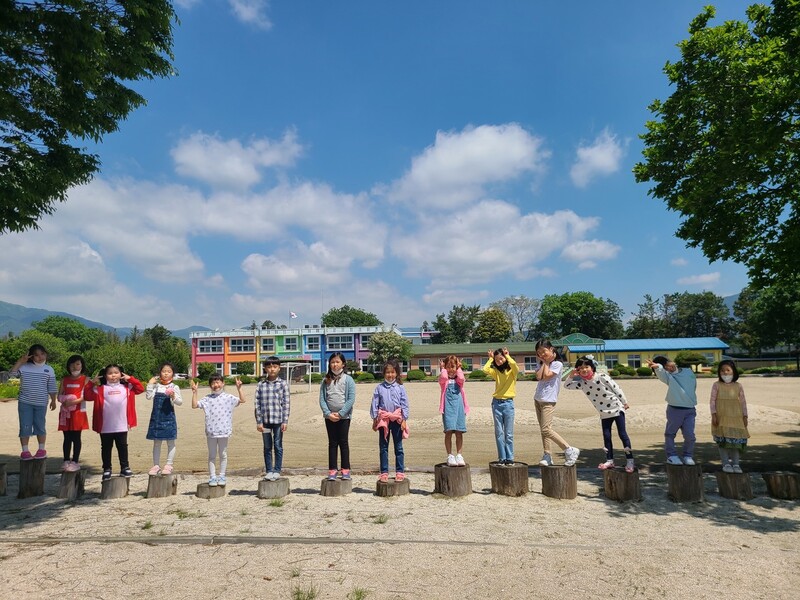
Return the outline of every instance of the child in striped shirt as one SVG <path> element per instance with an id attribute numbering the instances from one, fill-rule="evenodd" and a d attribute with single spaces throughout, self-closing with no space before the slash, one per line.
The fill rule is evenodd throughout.
<path id="1" fill-rule="evenodd" d="M 20 456 L 21 460 L 44 459 L 48 456 L 45 449 L 46 437 L 46 428 L 45 423 L 49 395 L 50 401 L 49 406 L 50 410 L 55 410 L 56 406 L 57 386 L 55 374 L 53 368 L 46 363 L 47 357 L 47 350 L 41 345 L 35 344 L 30 347 L 27 353 L 20 358 L 11 369 L 11 374 L 19 376 L 20 380 L 20 386 L 18 400 L 18 412 L 20 425 L 19 436 L 22 450 Z M 33 455 L 29 449 L 29 440 L 31 435 L 37 435 L 38 449 Z"/>
<path id="2" fill-rule="evenodd" d="M 271 356 L 266 359 L 263 364 L 265 375 L 258 384 L 255 397 L 255 417 L 258 431 L 263 435 L 265 470 L 264 480 L 273 481 L 278 480 L 282 468 L 283 454 L 283 433 L 287 430 L 290 408 L 290 395 L 287 383 L 279 377 L 280 369 L 280 359 L 276 356 Z"/>

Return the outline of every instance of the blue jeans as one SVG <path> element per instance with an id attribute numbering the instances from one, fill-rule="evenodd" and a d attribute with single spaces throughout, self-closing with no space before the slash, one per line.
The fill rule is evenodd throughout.
<path id="1" fill-rule="evenodd" d="M 514 432 L 514 406 L 513 399 L 504 400 L 492 399 L 492 411 L 498 456 L 498 460 L 514 460 L 514 450 L 513 446 Z"/>
<path id="2" fill-rule="evenodd" d="M 266 472 L 275 472 L 280 473 L 282 468 L 283 450 L 282 440 L 283 434 L 281 429 L 281 425 L 263 424 L 264 430 L 262 434 L 264 450 L 264 459 Z M 273 466 L 273 447 L 274 449 L 274 469 Z"/>
<path id="3" fill-rule="evenodd" d="M 393 439 L 395 458 L 395 468 L 396 472 L 404 472 L 404 454 L 401 424 L 393 420 L 388 422 L 389 435 Z M 388 473 L 389 467 L 388 453 L 389 441 L 384 435 L 384 430 L 378 429 L 379 443 L 380 467 L 380 473 Z"/>

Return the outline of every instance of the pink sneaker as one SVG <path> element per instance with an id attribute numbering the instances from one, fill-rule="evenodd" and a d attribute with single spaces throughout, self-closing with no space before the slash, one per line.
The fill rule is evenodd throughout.
<path id="1" fill-rule="evenodd" d="M 42 449 L 38 449 L 36 453 L 33 456 L 34 459 L 44 459 L 48 456 L 46 450 Z"/>
<path id="2" fill-rule="evenodd" d="M 64 471 L 70 471 L 71 461 L 66 460 L 68 461 L 64 461 L 62 464 L 61 470 Z"/>
<path id="3" fill-rule="evenodd" d="M 161 471 L 161 469 L 159 465 L 154 465 L 147 473 L 151 476 L 159 475 Z"/>
<path id="4" fill-rule="evenodd" d="M 388 473 L 381 473 L 378 479 L 379 482 L 384 482 L 384 483 L 388 482 Z"/>
<path id="5" fill-rule="evenodd" d="M 169 464 L 165 465 L 161 472 L 164 475 L 169 475 L 173 473 L 173 466 Z"/>
<path id="6" fill-rule="evenodd" d="M 404 479 L 405 481 L 405 476 L 404 472 L 397 472 L 395 476 L 395 481 L 398 482 L 402 482 Z"/>
<path id="7" fill-rule="evenodd" d="M 20 457 L 21 460 L 32 460 L 34 456 L 30 453 L 31 452 L 26 450 L 21 452 Z"/>

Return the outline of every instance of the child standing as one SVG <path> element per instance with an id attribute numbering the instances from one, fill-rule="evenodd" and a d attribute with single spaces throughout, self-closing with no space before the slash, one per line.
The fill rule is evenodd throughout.
<path id="1" fill-rule="evenodd" d="M 749 438 L 747 405 L 743 388 L 738 382 L 739 372 L 734 362 L 730 360 L 722 360 L 718 366 L 718 381 L 712 385 L 710 400 L 710 409 L 712 420 L 712 431 L 713 439 L 717 443 L 723 467 L 723 471 L 729 473 L 743 473 L 739 464 L 740 454 L 746 450 L 747 440 Z"/>
<path id="2" fill-rule="evenodd" d="M 98 378 L 94 381 L 95 385 L 86 389 L 85 400 L 94 402 L 92 421 L 92 429 L 100 434 L 102 465 L 103 471 L 102 480 L 110 480 L 112 473 L 111 461 L 112 449 L 116 444 L 121 471 L 120 476 L 130 478 L 133 474 L 129 464 L 127 439 L 129 430 L 137 425 L 137 419 L 135 407 L 135 396 L 145 391 L 140 381 L 132 376 L 125 374 L 119 365 L 112 364 L 105 367 Z"/>
<path id="3" fill-rule="evenodd" d="M 79 355 L 73 355 L 66 361 L 67 375 L 60 384 L 58 400 L 61 404 L 58 429 L 64 433 L 63 452 L 64 462 L 61 470 L 72 472 L 80 470 L 79 460 L 82 447 L 81 435 L 89 426 L 84 395 L 87 388 L 92 386 L 91 380 L 86 374 L 85 360 Z"/>
<path id="4" fill-rule="evenodd" d="M 279 377 L 280 369 L 280 359 L 276 356 L 270 356 L 262 363 L 266 374 L 258 384 L 255 397 L 255 418 L 257 425 L 257 430 L 262 433 L 265 468 L 264 481 L 276 481 L 280 476 L 283 458 L 283 434 L 287 429 L 290 410 L 290 394 L 286 382 Z"/>
<path id="5" fill-rule="evenodd" d="M 552 466 L 551 442 L 557 444 L 564 452 L 565 457 L 564 466 L 571 466 L 575 464 L 581 451 L 577 448 L 573 447 L 552 428 L 552 420 L 560 389 L 563 364 L 558 358 L 558 354 L 549 340 L 544 339 L 538 341 L 535 347 L 537 356 L 539 361 L 536 373 L 537 384 L 534 396 L 534 402 L 536 413 L 540 428 L 543 445 L 543 456 L 539 463 L 542 466 Z"/>
<path id="6" fill-rule="evenodd" d="M 693 456 L 696 438 L 695 433 L 696 411 L 696 378 L 690 369 L 677 367 L 676 363 L 663 356 L 659 356 L 647 361 L 659 380 L 668 385 L 668 391 L 665 399 L 667 403 L 666 414 L 667 421 L 665 429 L 665 450 L 667 458 L 667 463 L 675 465 L 685 464 L 691 466 L 696 465 Z M 683 461 L 677 454 L 675 447 L 675 438 L 678 431 L 682 432 L 684 441 L 683 450 Z"/>
<path id="7" fill-rule="evenodd" d="M 19 434 L 21 449 L 20 460 L 44 459 L 48 456 L 45 449 L 46 439 L 46 428 L 45 424 L 49 395 L 50 401 L 49 406 L 50 410 L 55 410 L 57 387 L 55 374 L 52 367 L 46 363 L 48 353 L 42 345 L 34 344 L 29 349 L 14 365 L 11 370 L 11 374 L 20 377 L 20 385 L 18 399 L 18 411 L 20 427 Z M 38 448 L 34 455 L 29 451 L 29 440 L 31 435 L 37 435 Z"/>
<path id="8" fill-rule="evenodd" d="M 606 373 L 596 373 L 596 365 L 592 357 L 584 356 L 575 361 L 575 369 L 573 377 L 565 383 L 564 388 L 583 391 L 600 414 L 606 460 L 597 467 L 602 470 L 614 468 L 614 458 L 611 431 L 612 425 L 616 423 L 618 435 L 623 444 L 626 458 L 625 472 L 632 473 L 635 469 L 634 460 L 631 448 L 631 443 L 626 430 L 625 415 L 629 405 L 622 389 Z"/>
<path id="9" fill-rule="evenodd" d="M 174 407 L 182 405 L 182 398 L 180 388 L 173 382 L 174 368 L 171 363 L 162 363 L 159 367 L 159 376 L 154 376 L 147 382 L 146 399 L 153 402 L 151 415 L 146 439 L 153 440 L 153 466 L 149 471 L 149 475 L 157 475 L 161 473 L 168 475 L 173 472 L 173 463 L 176 451 L 177 425 Z M 168 455 L 166 463 L 163 469 L 159 466 L 163 441 L 167 442 Z"/>
<path id="10" fill-rule="evenodd" d="M 499 348 L 493 351 L 488 350 L 488 359 L 482 370 L 495 380 L 495 389 L 491 404 L 498 457 L 498 462 L 503 465 L 514 465 L 514 404 L 516 379 L 519 370 L 517 364 L 510 355 L 507 348 Z"/>
<path id="11" fill-rule="evenodd" d="M 341 476 L 343 480 L 350 480 L 349 432 L 353 408 L 355 400 L 355 383 L 352 377 L 344 372 L 346 361 L 344 355 L 340 352 L 334 352 L 328 359 L 328 370 L 325 377 L 320 386 L 319 403 L 324 417 L 328 440 L 328 480 L 335 480 L 338 472 L 337 461 L 339 451 L 341 454 Z"/>
<path id="12" fill-rule="evenodd" d="M 466 416 L 469 412 L 469 408 L 464 391 L 465 378 L 460 361 L 456 356 L 450 355 L 444 361 L 440 360 L 439 384 L 441 389 L 440 410 L 442 417 L 448 466 L 466 466 L 465 460 L 462 455 L 463 443 L 463 435 L 466 431 Z M 456 445 L 456 456 L 452 452 L 452 439 L 455 433 Z"/>
<path id="13" fill-rule="evenodd" d="M 369 415 L 373 418 L 373 431 L 377 431 L 379 435 L 379 449 L 380 471 L 379 481 L 388 482 L 388 443 L 390 433 L 392 438 L 394 447 L 396 472 L 395 481 L 399 482 L 405 479 L 403 439 L 409 436 L 407 420 L 409 415 L 409 404 L 407 395 L 400 379 L 400 366 L 396 360 L 390 359 L 383 365 L 383 373 L 384 381 L 377 385 L 374 391 Z"/>
<path id="14" fill-rule="evenodd" d="M 242 392 L 242 383 L 238 376 L 235 380 L 238 398 L 223 391 L 224 379 L 218 374 L 212 374 L 208 382 L 212 393 L 197 401 L 197 391 L 198 387 L 196 381 L 191 380 L 192 398 L 192 408 L 201 408 L 205 414 L 205 431 L 207 439 L 208 453 L 209 478 L 208 486 L 226 486 L 227 448 L 229 438 L 232 434 L 232 426 L 233 409 L 245 402 Z M 215 464 L 218 453 L 220 457 L 219 476 L 216 475 Z"/>

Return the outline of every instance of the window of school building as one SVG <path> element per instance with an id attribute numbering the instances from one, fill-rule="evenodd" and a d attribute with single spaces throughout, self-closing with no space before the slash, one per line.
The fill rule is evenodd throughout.
<path id="1" fill-rule="evenodd" d="M 431 360 L 429 359 L 419 359 L 418 364 L 418 368 L 423 371 L 427 373 L 431 373 Z"/>
<path id="2" fill-rule="evenodd" d="M 464 358 L 461 360 L 462 364 L 462 370 L 465 372 L 471 372 L 473 369 L 473 361 L 472 357 L 467 357 L 469 358 Z"/>
<path id="3" fill-rule="evenodd" d="M 255 340 L 252 338 L 232 338 L 230 341 L 230 350 L 232 353 L 247 352 L 254 352 L 255 346 Z"/>
<path id="4" fill-rule="evenodd" d="M 316 351 L 320 350 L 321 341 L 320 340 L 320 336 L 308 336 L 306 339 L 306 349 L 309 351 Z"/>
<path id="5" fill-rule="evenodd" d="M 353 335 L 329 335 L 328 338 L 327 348 L 330 350 L 354 350 L 353 341 Z"/>
<path id="6" fill-rule="evenodd" d="M 222 353 L 223 349 L 223 341 L 220 339 L 213 339 L 209 340 L 198 340 L 198 353 L 202 354 L 207 353 Z"/>
<path id="7" fill-rule="evenodd" d="M 310 368 L 310 372 L 315 373 L 321 373 L 321 361 L 319 360 L 312 360 L 311 363 Z M 327 368 L 326 371 L 327 373 Z"/>
<path id="8" fill-rule="evenodd" d="M 641 355 L 637 354 L 629 354 L 627 357 L 627 365 L 633 368 L 637 368 L 641 366 Z"/>
<path id="9" fill-rule="evenodd" d="M 524 369 L 526 372 L 531 371 L 537 371 L 537 364 L 538 360 L 536 356 L 524 356 Z"/>
<path id="10" fill-rule="evenodd" d="M 273 354 L 275 351 L 275 338 L 261 338 L 261 352 Z"/>
<path id="11" fill-rule="evenodd" d="M 293 351 L 298 351 L 298 337 L 288 337 L 284 339 L 284 348 L 286 352 Z"/>
<path id="12" fill-rule="evenodd" d="M 714 353 L 703 353 L 704 359 L 704 364 L 708 365 L 712 365 L 715 361 L 715 357 Z"/>
<path id="13" fill-rule="evenodd" d="M 618 354 L 605 354 L 605 365 L 608 370 L 612 369 L 619 364 L 619 358 Z"/>
<path id="14" fill-rule="evenodd" d="M 360 339 L 361 345 L 364 349 L 367 346 L 373 334 L 361 334 Z"/>

